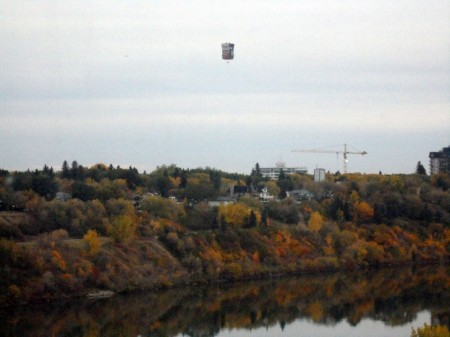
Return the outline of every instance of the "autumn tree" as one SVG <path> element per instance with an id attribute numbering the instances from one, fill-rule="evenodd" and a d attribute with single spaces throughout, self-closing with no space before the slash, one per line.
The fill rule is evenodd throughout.
<path id="1" fill-rule="evenodd" d="M 447 326 L 441 326 L 439 325 L 435 326 L 431 326 L 426 323 L 425 323 L 423 327 L 419 327 L 416 331 L 413 327 L 412 330 L 411 337 L 450 337 L 450 332 Z"/>
<path id="2" fill-rule="evenodd" d="M 355 222 L 363 223 L 367 222 L 373 218 L 374 216 L 374 211 L 370 205 L 363 201 L 361 202 L 357 202 L 355 205 Z"/>
<path id="3" fill-rule="evenodd" d="M 141 203 L 141 209 L 151 214 L 155 217 L 167 219 L 176 221 L 181 220 L 185 216 L 185 212 L 183 208 L 178 205 L 177 203 L 172 200 L 156 196 L 151 196 L 143 199 Z"/>
<path id="4" fill-rule="evenodd" d="M 129 201 L 122 199 L 111 199 L 107 201 L 105 206 L 107 213 L 111 218 L 114 217 L 122 215 L 132 216 L 135 212 L 133 205 Z"/>
<path id="5" fill-rule="evenodd" d="M 100 241 L 97 232 L 94 230 L 88 230 L 88 231 L 83 237 L 83 239 L 86 243 L 87 247 L 87 251 L 89 255 L 94 256 L 98 254 L 100 246 Z"/>
<path id="6" fill-rule="evenodd" d="M 133 221 L 131 216 L 127 215 L 120 215 L 112 219 L 111 224 L 107 227 L 108 235 L 113 238 L 116 243 L 122 242 L 126 242 L 134 238 L 136 229 L 136 225 Z"/>
<path id="7" fill-rule="evenodd" d="M 240 204 L 221 204 L 219 207 L 219 217 L 223 215 L 224 215 L 227 224 L 229 224 L 233 226 L 234 227 L 242 227 L 245 223 L 247 215 L 247 209 L 244 205 Z"/>
<path id="8" fill-rule="evenodd" d="M 447 191 L 450 187 L 450 175 L 445 173 L 439 173 L 432 176 L 432 185 L 445 191 Z"/>
<path id="9" fill-rule="evenodd" d="M 308 226 L 309 230 L 314 231 L 318 231 L 322 228 L 323 222 L 324 221 L 322 216 L 321 216 L 319 212 L 313 212 L 310 217 L 309 221 L 308 222 Z"/>

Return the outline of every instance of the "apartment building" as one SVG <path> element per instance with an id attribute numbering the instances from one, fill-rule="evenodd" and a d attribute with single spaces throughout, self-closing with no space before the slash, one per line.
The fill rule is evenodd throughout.
<path id="1" fill-rule="evenodd" d="M 441 151 L 437 152 L 431 152 L 429 153 L 430 163 L 430 175 L 436 174 L 439 173 L 446 173 L 450 174 L 450 146 L 446 147 L 444 147 Z"/>

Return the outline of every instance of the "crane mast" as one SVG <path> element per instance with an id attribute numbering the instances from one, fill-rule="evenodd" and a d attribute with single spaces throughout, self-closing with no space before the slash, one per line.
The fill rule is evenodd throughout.
<path id="1" fill-rule="evenodd" d="M 321 153 L 330 153 L 343 154 L 344 160 L 344 173 L 347 173 L 347 162 L 348 162 L 347 158 L 347 154 L 357 154 L 364 155 L 368 153 L 365 151 L 359 152 L 355 152 L 347 151 L 347 144 L 344 144 L 344 151 L 321 150 L 317 150 L 313 149 L 314 150 L 308 150 L 296 149 L 292 150 L 292 152 Z"/>

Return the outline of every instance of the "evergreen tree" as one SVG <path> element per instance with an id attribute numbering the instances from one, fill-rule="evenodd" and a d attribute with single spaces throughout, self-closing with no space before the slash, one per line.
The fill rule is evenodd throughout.
<path id="1" fill-rule="evenodd" d="M 31 182 L 32 188 L 35 192 L 41 196 L 45 197 L 48 201 L 54 198 L 58 189 L 58 184 L 52 178 L 47 175 L 44 175 L 39 173 L 34 175 Z"/>
<path id="2" fill-rule="evenodd" d="M 224 214 L 221 214 L 220 219 L 220 227 L 223 232 L 227 231 L 226 230 L 227 225 L 226 221 L 225 216 Z"/>
<path id="3" fill-rule="evenodd" d="M 256 163 L 255 168 L 255 174 L 257 177 L 261 177 L 262 176 L 260 168 L 259 163 Z"/>
<path id="4" fill-rule="evenodd" d="M 216 216 L 214 216 L 213 219 L 211 227 L 214 230 L 219 228 L 219 226 L 218 221 Z"/>
<path id="5" fill-rule="evenodd" d="M 84 167 L 81 165 L 79 165 L 77 169 L 77 179 L 80 180 L 80 181 L 85 179 Z"/>
<path id="6" fill-rule="evenodd" d="M 280 172 L 278 179 L 278 180 L 282 180 L 286 179 L 286 176 L 283 169 L 281 167 Z"/>
<path id="7" fill-rule="evenodd" d="M 221 176 L 220 172 L 216 171 L 210 171 L 210 181 L 213 183 L 214 187 L 216 190 L 220 188 L 221 186 Z"/>
<path id="8" fill-rule="evenodd" d="M 70 172 L 70 175 L 72 179 L 77 180 L 78 178 L 78 165 L 77 161 L 73 161 L 72 164 Z"/>
<path id="9" fill-rule="evenodd" d="M 188 183 L 187 179 L 187 175 L 185 170 L 183 169 L 181 172 L 180 180 L 180 184 L 179 187 L 182 188 L 186 188 Z"/>
<path id="10" fill-rule="evenodd" d="M 248 219 L 246 228 L 253 228 L 257 226 L 257 221 L 256 216 L 253 210 L 252 209 Z"/>
<path id="11" fill-rule="evenodd" d="M 65 179 L 69 179 L 70 177 L 69 165 L 68 164 L 66 160 L 64 160 L 62 167 L 61 178 Z"/>
<path id="12" fill-rule="evenodd" d="M 264 227 L 267 227 L 268 211 L 265 207 L 264 209 L 261 216 L 261 222 Z"/>
<path id="13" fill-rule="evenodd" d="M 180 175 L 179 169 L 177 166 L 174 171 L 173 176 L 175 179 L 179 177 Z"/>
<path id="14" fill-rule="evenodd" d="M 424 167 L 421 163 L 420 160 L 417 164 L 416 169 L 416 174 L 422 174 L 426 175 L 426 171 Z"/>

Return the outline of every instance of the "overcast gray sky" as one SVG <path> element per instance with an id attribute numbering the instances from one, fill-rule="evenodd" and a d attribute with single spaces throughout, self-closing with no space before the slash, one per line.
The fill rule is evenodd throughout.
<path id="1" fill-rule="evenodd" d="M 368 155 L 349 155 L 348 171 L 366 173 L 412 173 L 420 160 L 429 172 L 428 153 L 450 145 L 450 0 L 444 0 L 341 0 L 276 0 L 116 1 L 0 0 L 0 168 L 11 170 L 41 169 L 45 163 L 59 171 L 64 160 L 88 166 L 98 163 L 137 167 L 148 172 L 163 164 L 176 164 L 182 168 L 211 167 L 231 172 L 249 173 L 257 161 L 261 167 L 273 166 L 281 157 L 288 167 L 306 166 L 311 174 L 315 167 L 322 167 L 332 172 L 343 171 L 343 155 L 311 153 L 292 153 L 292 149 L 322 149 L 342 151 L 344 142 L 352 152 L 368 151 Z M 235 59 L 228 63 L 220 58 L 222 42 L 235 42 Z"/>

